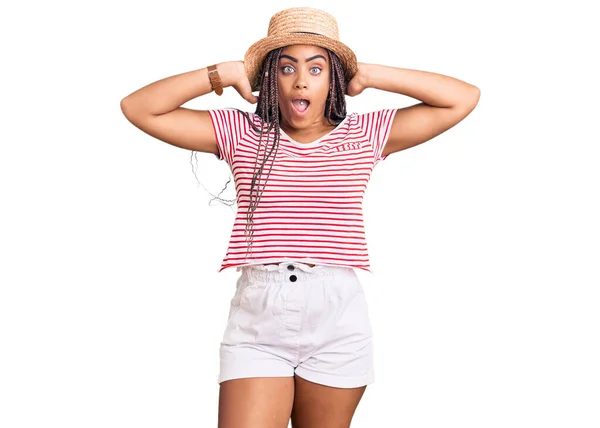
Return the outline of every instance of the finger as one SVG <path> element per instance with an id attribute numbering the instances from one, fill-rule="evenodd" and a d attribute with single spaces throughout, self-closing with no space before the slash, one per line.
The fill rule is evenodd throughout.
<path id="1" fill-rule="evenodd" d="M 248 80 L 245 81 L 240 83 L 240 85 L 236 88 L 241 97 L 250 103 L 255 104 L 257 103 L 257 97 L 252 94 L 252 91 L 251 86 Z"/>
<path id="2" fill-rule="evenodd" d="M 258 101 L 258 97 L 253 94 L 252 91 L 250 84 L 248 82 L 248 85 L 244 85 L 243 89 L 244 95 L 245 93 L 244 98 L 249 102 L 255 105 Z"/>
<path id="3" fill-rule="evenodd" d="M 256 104 L 258 101 L 258 97 L 254 95 L 251 93 L 247 93 L 245 97 L 244 98 L 249 102 L 253 104 Z"/>
<path id="4" fill-rule="evenodd" d="M 256 96 L 252 93 L 252 88 L 249 81 L 247 80 L 246 80 L 243 85 L 242 89 L 246 95 L 245 97 L 250 103 L 255 104 L 256 104 L 258 100 Z"/>

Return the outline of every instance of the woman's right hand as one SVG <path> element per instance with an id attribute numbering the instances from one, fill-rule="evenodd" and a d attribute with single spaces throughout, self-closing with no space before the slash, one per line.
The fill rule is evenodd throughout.
<path id="1" fill-rule="evenodd" d="M 252 94 L 251 86 L 247 75 L 245 71 L 244 62 L 242 61 L 230 61 L 222 64 L 225 68 L 226 73 L 229 74 L 230 80 L 224 80 L 223 83 L 234 88 L 245 100 L 252 104 L 256 104 L 258 101 L 258 97 Z"/>

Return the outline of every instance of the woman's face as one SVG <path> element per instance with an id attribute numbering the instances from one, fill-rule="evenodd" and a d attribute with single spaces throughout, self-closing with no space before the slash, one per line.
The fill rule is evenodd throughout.
<path id="1" fill-rule="evenodd" d="M 306 45 L 293 45 L 284 48 L 281 52 L 278 67 L 278 85 L 279 107 L 282 116 L 281 121 L 284 125 L 297 129 L 309 128 L 327 123 L 324 116 L 325 104 L 329 92 L 330 76 L 330 65 L 328 53 L 325 49 L 316 46 Z"/>

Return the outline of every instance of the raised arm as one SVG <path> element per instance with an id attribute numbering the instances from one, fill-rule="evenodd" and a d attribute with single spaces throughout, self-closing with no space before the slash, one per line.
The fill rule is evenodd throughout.
<path id="1" fill-rule="evenodd" d="M 349 82 L 347 91 L 350 96 L 359 95 L 365 88 L 373 88 L 401 94 L 417 99 L 423 102 L 400 109 L 396 112 L 387 142 L 382 153 L 383 156 L 412 147 L 427 141 L 453 127 L 471 113 L 478 103 L 481 91 L 475 86 L 452 77 L 431 72 L 391 67 L 382 65 L 359 63 L 359 70 L 353 79 Z"/>
<path id="2" fill-rule="evenodd" d="M 152 136 L 171 145 L 190 150 L 219 154 L 211 119 L 207 111 L 188 109 L 180 106 L 192 99 L 206 94 L 212 91 L 206 68 L 202 68 L 162 79 L 139 89 L 121 100 L 121 109 L 126 118 L 139 129 Z M 224 87 L 233 86 L 243 98 L 252 103 L 256 103 L 257 99 L 251 92 L 250 84 L 244 70 L 244 65 L 242 61 L 232 61 L 218 64 L 217 68 Z"/>

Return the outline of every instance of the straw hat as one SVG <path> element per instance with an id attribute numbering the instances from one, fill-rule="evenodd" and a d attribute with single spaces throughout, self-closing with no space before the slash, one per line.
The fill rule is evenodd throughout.
<path id="1" fill-rule="evenodd" d="M 343 66 L 346 79 L 346 83 L 354 76 L 358 69 L 356 56 L 352 50 L 339 41 L 339 35 L 337 23 L 334 17 L 328 13 L 318 9 L 303 7 L 286 9 L 277 13 L 271 17 L 267 37 L 255 42 L 247 51 L 244 58 L 245 68 L 253 91 L 259 91 L 260 74 L 263 63 L 268 52 L 274 49 L 296 44 L 314 45 L 331 50 L 339 57 Z"/>

